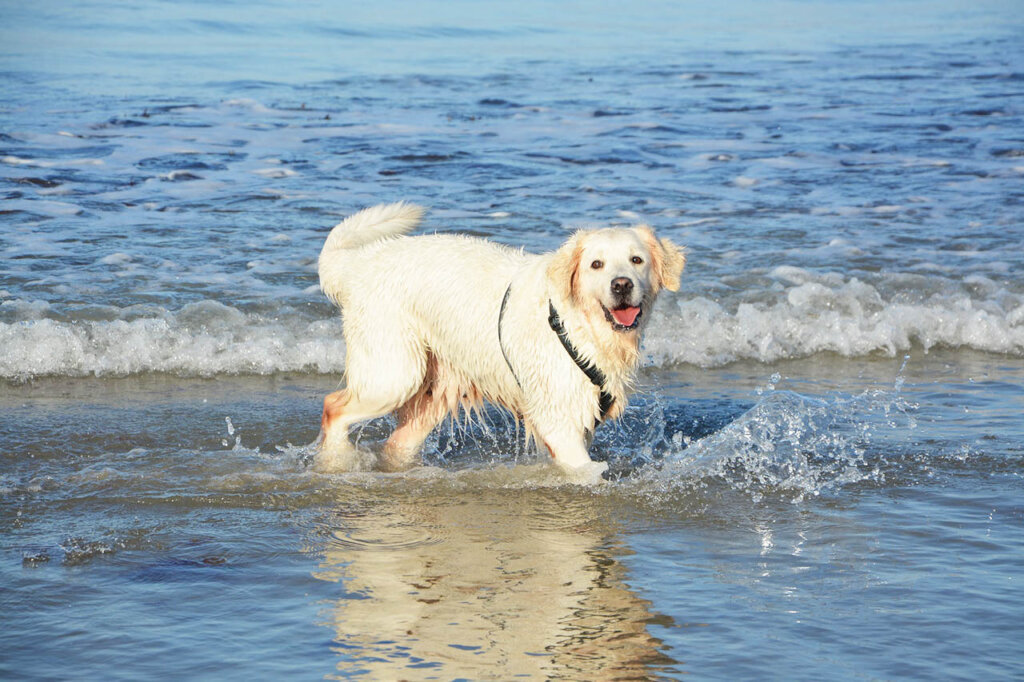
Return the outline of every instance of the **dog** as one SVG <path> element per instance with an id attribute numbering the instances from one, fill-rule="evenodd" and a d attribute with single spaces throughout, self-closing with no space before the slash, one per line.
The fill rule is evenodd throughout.
<path id="1" fill-rule="evenodd" d="M 340 222 L 330 231 L 319 257 L 320 288 L 341 310 L 346 351 L 345 388 L 325 397 L 314 467 L 325 472 L 359 468 L 360 457 L 349 440 L 349 428 L 359 422 L 395 412 L 398 425 L 383 447 L 377 466 L 389 472 L 413 467 L 427 435 L 450 414 L 478 412 L 486 401 L 504 408 L 524 424 L 528 440 L 543 446 L 558 465 L 574 477 L 597 480 L 608 465 L 592 461 L 588 453 L 596 426 L 623 414 L 640 358 L 639 346 L 655 300 L 662 289 L 677 291 L 686 260 L 684 250 L 645 225 L 576 231 L 557 251 L 536 255 L 473 236 L 446 234 L 407 236 L 420 222 L 425 209 L 402 201 L 365 209 Z"/>

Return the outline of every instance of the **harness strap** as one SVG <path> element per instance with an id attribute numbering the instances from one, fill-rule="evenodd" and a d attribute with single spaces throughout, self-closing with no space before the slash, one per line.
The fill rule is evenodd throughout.
<path id="1" fill-rule="evenodd" d="M 583 359 L 569 338 L 567 332 L 553 303 L 549 299 L 549 325 L 558 337 L 567 353 L 573 361 L 584 373 L 592 383 L 600 389 L 599 402 L 600 419 L 602 422 L 614 404 L 615 400 L 613 396 L 605 390 L 604 385 L 606 381 L 606 376 L 596 365 Z"/>
<path id="2" fill-rule="evenodd" d="M 512 286 L 511 281 L 502 300 L 499 312 L 498 323 L 497 329 L 499 346 L 504 359 L 513 377 L 520 389 L 523 388 L 510 361 L 504 347 L 502 336 L 502 323 Z"/>

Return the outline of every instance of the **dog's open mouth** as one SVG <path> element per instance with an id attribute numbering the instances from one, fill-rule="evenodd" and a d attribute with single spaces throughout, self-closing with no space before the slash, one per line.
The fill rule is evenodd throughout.
<path id="1" fill-rule="evenodd" d="M 602 306 L 607 320 L 612 323 L 613 328 L 617 331 L 626 331 L 634 329 L 638 326 L 642 313 L 642 307 L 623 306 L 610 310 L 606 307 Z"/>

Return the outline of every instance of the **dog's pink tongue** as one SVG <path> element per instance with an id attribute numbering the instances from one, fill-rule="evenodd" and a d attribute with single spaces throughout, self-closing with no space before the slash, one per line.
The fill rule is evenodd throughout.
<path id="1" fill-rule="evenodd" d="M 629 327 L 633 325 L 640 312 L 640 307 L 630 307 L 611 311 L 610 312 L 617 323 L 625 327 Z"/>

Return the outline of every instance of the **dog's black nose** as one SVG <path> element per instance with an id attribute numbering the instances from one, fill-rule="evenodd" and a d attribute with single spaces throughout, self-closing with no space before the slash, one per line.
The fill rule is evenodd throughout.
<path id="1" fill-rule="evenodd" d="M 621 296 L 627 296 L 633 291 L 633 284 L 632 280 L 626 277 L 616 277 L 611 282 L 611 289 L 614 294 Z"/>

